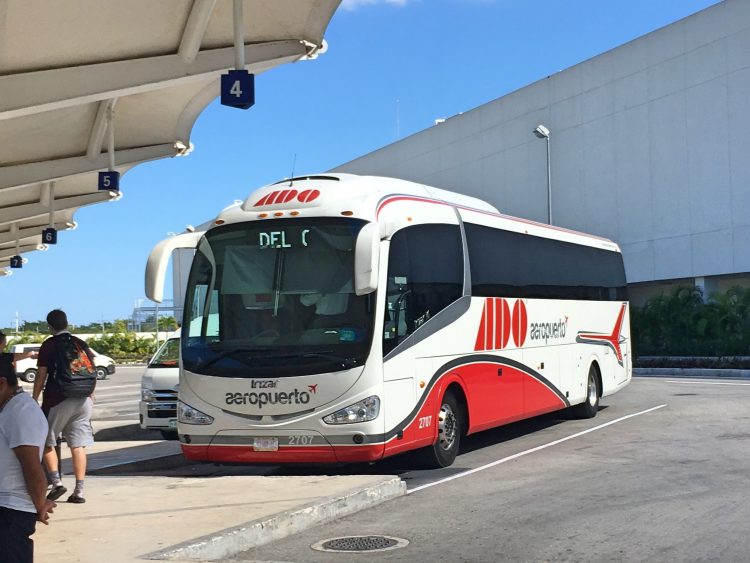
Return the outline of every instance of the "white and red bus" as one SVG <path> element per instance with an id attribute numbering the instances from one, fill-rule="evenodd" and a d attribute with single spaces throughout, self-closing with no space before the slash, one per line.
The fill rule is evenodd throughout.
<path id="1" fill-rule="evenodd" d="M 289 179 L 257 190 L 247 200 L 224 209 L 205 231 L 184 233 L 161 242 L 150 254 L 146 275 L 147 296 L 160 302 L 168 259 L 174 248 L 196 248 L 188 282 L 181 342 L 178 431 L 184 455 L 191 460 L 270 464 L 371 462 L 413 449 L 431 466 L 451 465 L 464 435 L 568 407 L 579 417 L 595 417 L 600 398 L 622 389 L 631 379 L 629 323 L 625 273 L 618 245 L 606 239 L 503 215 L 487 203 L 471 197 L 396 179 L 337 174 Z"/>

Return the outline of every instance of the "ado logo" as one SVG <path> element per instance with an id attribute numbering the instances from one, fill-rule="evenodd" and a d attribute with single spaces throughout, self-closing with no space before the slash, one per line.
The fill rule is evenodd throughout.
<path id="1" fill-rule="evenodd" d="M 299 192 L 295 189 L 287 189 L 272 192 L 264 196 L 253 205 L 256 207 L 277 204 L 283 204 L 291 202 L 295 200 L 302 203 L 308 203 L 318 198 L 320 194 L 320 191 L 316 189 L 309 189 Z"/>
<path id="2" fill-rule="evenodd" d="M 522 347 L 526 341 L 528 328 L 528 320 L 525 302 L 519 299 L 514 303 L 512 311 L 508 300 L 500 298 L 486 298 L 483 312 L 475 344 L 475 351 L 502 349 L 508 346 L 511 336 L 517 347 Z"/>

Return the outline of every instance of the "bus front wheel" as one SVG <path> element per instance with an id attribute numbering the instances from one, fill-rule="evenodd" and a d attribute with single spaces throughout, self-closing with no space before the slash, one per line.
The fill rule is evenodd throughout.
<path id="1" fill-rule="evenodd" d="M 571 408 L 573 415 L 577 418 L 591 418 L 595 417 L 598 411 L 600 393 L 597 374 L 598 375 L 596 366 L 592 364 L 589 370 L 587 382 L 587 394 L 584 402 Z"/>
<path id="2" fill-rule="evenodd" d="M 461 407 L 453 394 L 449 391 L 443 398 L 438 420 L 438 436 L 436 442 L 431 446 L 421 451 L 421 461 L 427 466 L 433 468 L 449 467 L 454 461 L 459 449 L 463 426 L 462 413 Z"/>

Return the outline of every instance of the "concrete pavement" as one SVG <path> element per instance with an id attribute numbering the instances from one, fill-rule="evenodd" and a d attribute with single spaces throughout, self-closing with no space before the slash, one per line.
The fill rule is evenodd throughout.
<path id="1" fill-rule="evenodd" d="M 162 469 L 180 463 L 179 444 L 171 441 L 134 439 L 134 425 L 94 423 L 98 434 L 120 439 L 100 440 L 89 449 L 89 471 L 85 484 L 86 504 L 66 504 L 67 493 L 60 499 L 49 526 L 39 525 L 34 536 L 36 561 L 124 563 L 152 559 L 188 560 L 217 560 L 377 504 L 405 493 L 405 486 L 399 478 L 392 476 L 353 475 L 337 476 L 314 475 L 273 477 L 258 475 L 183 477 L 166 476 Z M 63 443 L 63 483 L 72 491 L 73 481 L 67 449 Z M 149 473 L 126 474 L 153 468 Z"/>

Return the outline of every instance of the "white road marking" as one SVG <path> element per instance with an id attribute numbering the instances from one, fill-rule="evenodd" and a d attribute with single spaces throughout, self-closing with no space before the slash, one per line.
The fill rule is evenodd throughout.
<path id="1" fill-rule="evenodd" d="M 133 400 L 108 402 L 104 401 L 98 401 L 94 403 L 94 407 L 108 406 L 121 405 L 136 404 L 140 402 L 137 398 Z"/>
<path id="2" fill-rule="evenodd" d="M 600 425 L 574 434 L 515 454 L 470 470 L 407 490 L 407 494 L 409 494 L 434 486 L 479 472 L 494 467 L 498 465 L 559 444 L 609 426 L 637 416 L 652 412 L 667 406 L 667 404 L 662 404 L 646 410 L 621 417 Z"/>
<path id="3" fill-rule="evenodd" d="M 714 385 L 719 385 L 742 386 L 750 386 L 750 383 L 728 382 L 719 382 L 697 381 L 671 380 L 664 380 L 668 383 L 683 384 L 691 384 Z"/>
<path id="4" fill-rule="evenodd" d="M 97 402 L 101 401 L 104 399 L 115 399 L 117 398 L 126 399 L 129 397 L 132 399 L 140 400 L 142 394 L 131 392 L 133 391 L 128 392 L 108 393 L 104 393 L 100 392 L 94 393 L 94 398 L 95 396 Z"/>
<path id="5" fill-rule="evenodd" d="M 141 385 L 140 382 L 130 384 L 118 385 L 111 386 L 99 384 L 97 386 L 97 391 L 111 390 L 116 389 L 127 389 L 140 388 Z"/>

